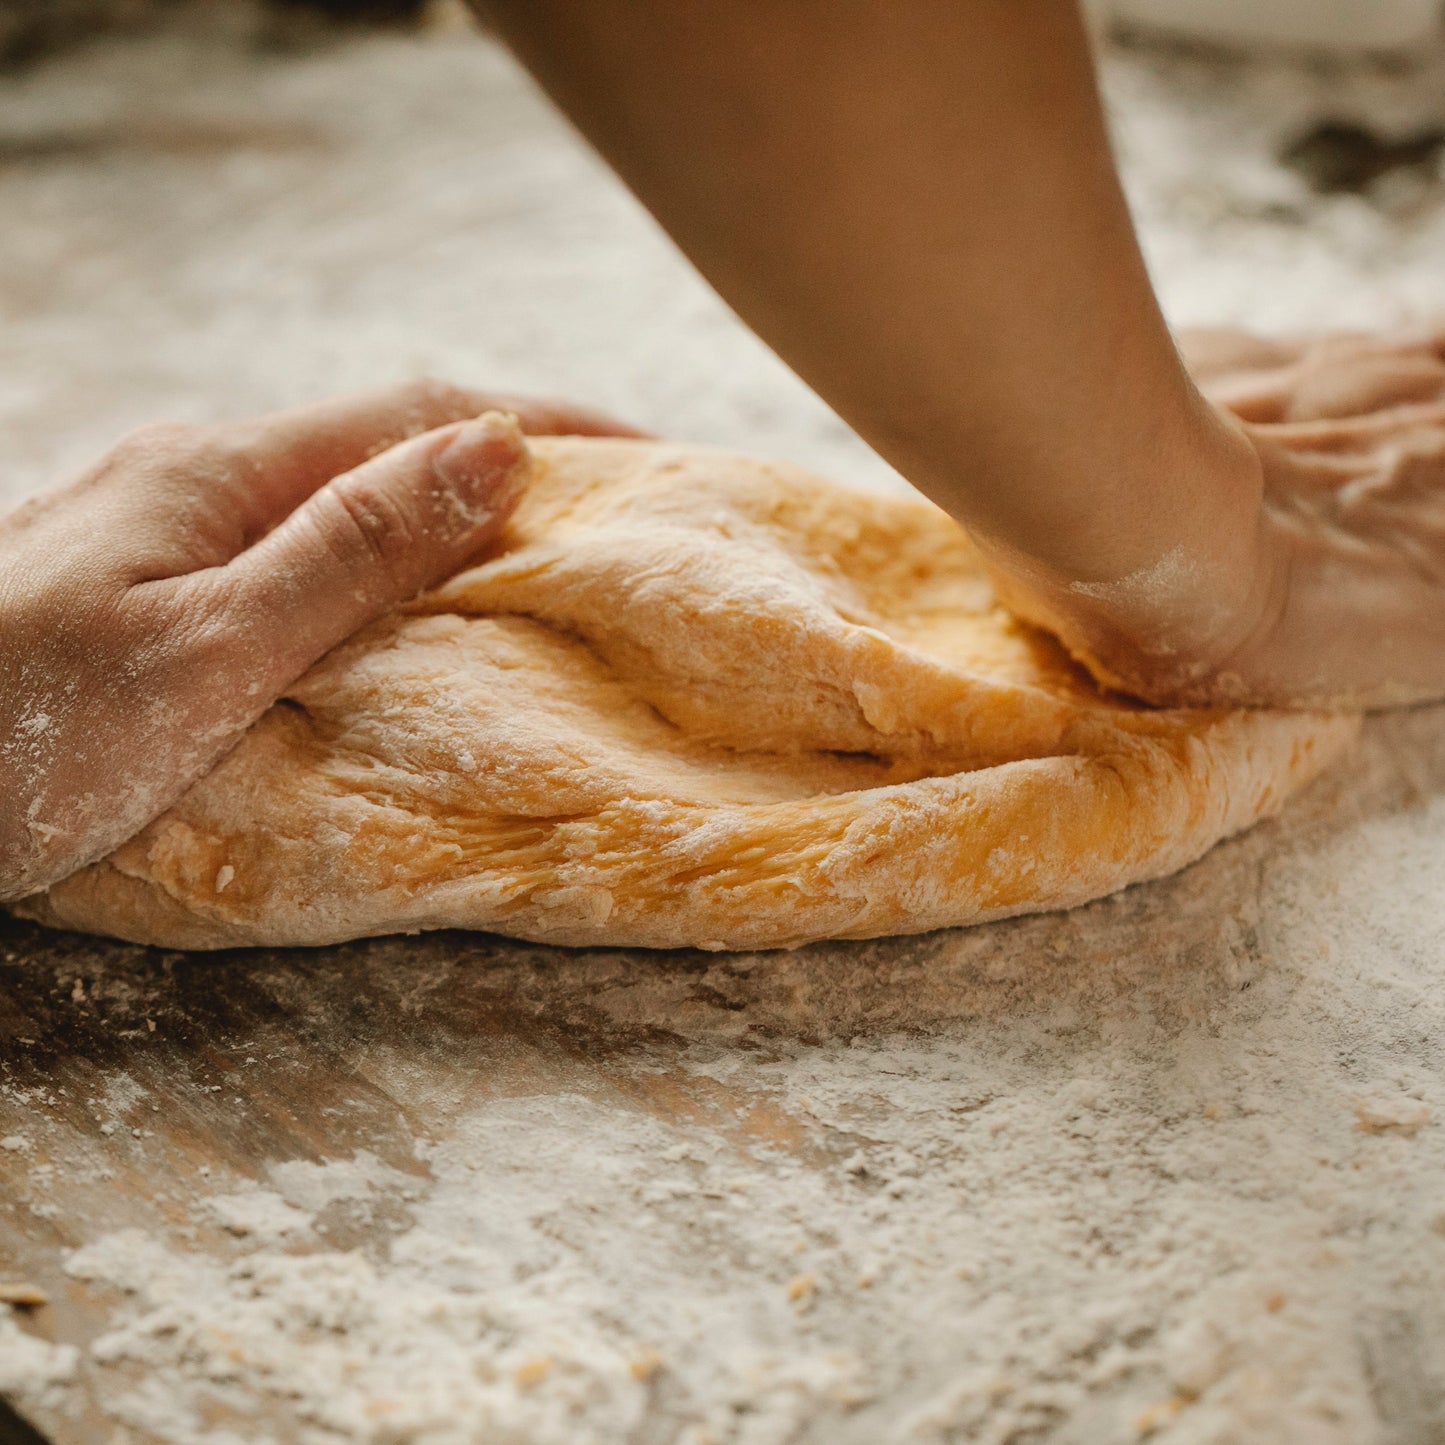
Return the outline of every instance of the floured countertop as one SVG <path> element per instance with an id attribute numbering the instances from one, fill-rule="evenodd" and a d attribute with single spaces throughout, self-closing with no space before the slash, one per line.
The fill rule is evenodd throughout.
<path id="1" fill-rule="evenodd" d="M 1360 754 L 1286 813 L 1175 878 L 1072 913 L 917 939 L 753 955 L 570 952 L 457 934 L 303 951 L 185 957 L 0 924 L 0 1286 L 31 1285 L 50 1303 L 0 1310 L 0 1388 L 58 1443 L 428 1442 L 884 1445 L 893 1442 L 1425 1445 L 1445 1430 L 1445 719 L 1426 709 L 1371 722 Z M 476 384 L 570 395 L 679 436 L 792 459 L 860 484 L 898 485 L 732 318 L 488 43 L 458 30 L 352 39 L 298 52 L 256 47 L 235 19 L 228 33 L 113 43 L 0 82 L 0 412 L 8 503 L 78 469 L 130 425 L 161 416 L 200 421 L 426 371 Z M 1367 195 L 1320 195 L 1274 155 L 1325 119 L 1367 120 L 1385 137 L 1417 136 L 1445 112 L 1445 69 L 1319 73 L 1131 51 L 1109 59 L 1121 140 L 1157 277 L 1175 319 L 1321 327 L 1445 310 L 1445 196 L 1429 160 L 1388 170 Z"/>

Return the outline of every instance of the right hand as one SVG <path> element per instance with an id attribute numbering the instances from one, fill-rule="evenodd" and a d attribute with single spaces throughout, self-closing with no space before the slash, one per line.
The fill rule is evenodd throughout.
<path id="1" fill-rule="evenodd" d="M 1262 550 L 1271 581 L 1256 628 L 1218 672 L 1232 671 L 1249 700 L 1378 707 L 1445 697 L 1445 337 L 1426 333 L 1392 338 L 1346 335 L 1287 345 L 1264 345 L 1241 334 L 1215 333 L 1185 341 L 1205 395 L 1240 419 L 1263 464 Z"/>
<path id="2" fill-rule="evenodd" d="M 1197 382 L 1234 435 L 1234 462 L 1249 484 L 1218 489 L 1233 550 L 1216 545 L 1217 567 L 1198 564 L 1100 586 L 1020 586 L 1004 576 L 1000 589 L 1016 609 L 1058 632 L 1102 683 L 1156 703 L 1367 708 L 1445 698 L 1445 337 L 1424 334 L 1387 339 L 1350 335 L 1296 343 L 1271 343 L 1235 330 L 1187 334 L 1180 343 Z"/>

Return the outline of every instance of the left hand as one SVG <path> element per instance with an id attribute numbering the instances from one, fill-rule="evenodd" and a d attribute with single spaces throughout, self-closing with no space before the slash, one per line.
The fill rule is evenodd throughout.
<path id="1" fill-rule="evenodd" d="M 318 658 L 369 620 L 455 571 L 498 533 L 526 481 L 528 453 L 508 412 L 530 433 L 638 434 L 618 423 L 581 409 L 423 382 L 217 426 L 148 426 L 126 438 L 77 482 L 0 519 L 0 899 L 21 897 L 106 854 L 165 810 Z"/>

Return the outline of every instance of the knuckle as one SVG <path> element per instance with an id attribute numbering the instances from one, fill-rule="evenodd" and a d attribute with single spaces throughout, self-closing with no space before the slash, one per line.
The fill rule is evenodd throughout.
<path id="1" fill-rule="evenodd" d="M 175 580 L 179 583 L 167 599 L 176 623 L 194 630 L 197 636 L 212 641 L 232 638 L 240 626 L 250 620 L 250 601 L 227 568 L 216 568 Z"/>
<path id="2" fill-rule="evenodd" d="M 189 674 L 216 677 L 226 670 L 254 621 L 229 592 L 212 582 L 188 578 L 168 579 L 144 599 L 127 597 L 129 620 L 146 641 L 133 650 L 152 667 L 169 672 L 179 667 Z"/>
<path id="3" fill-rule="evenodd" d="M 351 564 L 380 568 L 389 574 L 394 573 L 422 539 L 421 528 L 404 503 L 383 486 L 353 476 L 341 480 L 330 489 L 334 541 L 342 558 Z"/>

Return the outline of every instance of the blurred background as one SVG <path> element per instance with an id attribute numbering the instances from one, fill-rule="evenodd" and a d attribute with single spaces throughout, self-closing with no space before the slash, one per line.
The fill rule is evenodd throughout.
<path id="1" fill-rule="evenodd" d="M 1440 24 L 1442 0 L 1084 0 L 1101 25 L 1151 29 L 1160 34 L 1230 43 L 1258 42 L 1353 49 L 1410 47 L 1428 38 Z M 12 59 L 29 56 L 101 29 L 136 28 L 156 23 L 164 14 L 194 0 L 0 0 L 0 52 Z M 360 24 L 416 24 L 459 6 L 459 0 L 269 0 L 257 10 L 269 11 L 272 23 L 305 23 L 305 17 Z M 210 0 L 216 10 L 237 8 L 225 0 Z"/>
<path id="2" fill-rule="evenodd" d="M 455 0 L 0 0 L 0 506 L 71 475 L 131 426 L 160 417 L 199 421 L 419 374 L 590 401 L 665 433 L 793 458 L 845 480 L 891 485 L 890 474 L 745 331 Z M 1384 326 L 1445 311 L 1445 49 L 1437 0 L 1096 0 L 1101 69 L 1118 151 L 1147 254 L 1170 319 L 1179 324 L 1235 322 L 1265 331 Z"/>

